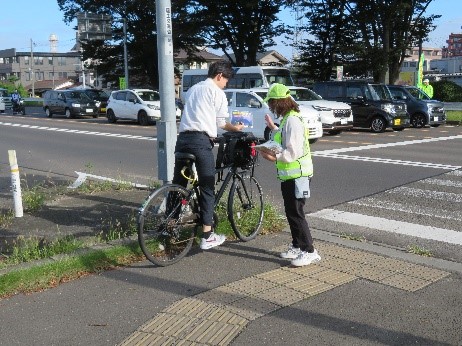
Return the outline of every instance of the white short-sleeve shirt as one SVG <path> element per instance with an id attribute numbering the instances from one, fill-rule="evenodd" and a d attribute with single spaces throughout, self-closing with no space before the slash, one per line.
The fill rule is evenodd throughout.
<path id="1" fill-rule="evenodd" d="M 190 131 L 203 131 L 213 138 L 217 137 L 217 128 L 224 126 L 229 115 L 228 110 L 228 102 L 224 91 L 217 86 L 210 77 L 204 81 L 198 83 L 189 89 L 185 96 L 185 104 L 179 128 L 179 132 Z"/>

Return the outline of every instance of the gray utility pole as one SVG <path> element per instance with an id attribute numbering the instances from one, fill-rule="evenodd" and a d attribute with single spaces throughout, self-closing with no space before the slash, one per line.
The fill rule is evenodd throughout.
<path id="1" fill-rule="evenodd" d="M 33 48 L 33 44 L 34 44 L 32 39 L 30 39 L 31 49 L 31 72 L 32 90 L 32 97 L 35 97 L 35 78 L 34 63 Z"/>
<path id="2" fill-rule="evenodd" d="M 176 142 L 177 134 L 175 104 L 174 75 L 173 51 L 171 3 L 170 0 L 156 0 L 157 40 L 159 75 L 161 114 L 161 121 L 157 122 L 158 138 L 158 177 L 163 180 L 164 184 L 171 182 L 173 178 L 174 162 L 174 149 Z"/>

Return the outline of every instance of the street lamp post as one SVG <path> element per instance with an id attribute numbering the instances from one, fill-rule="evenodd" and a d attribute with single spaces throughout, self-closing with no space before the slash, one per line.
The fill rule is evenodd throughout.
<path id="1" fill-rule="evenodd" d="M 128 65 L 128 61 L 127 42 L 127 31 L 126 18 L 123 18 L 123 25 L 124 45 L 124 69 L 125 85 L 127 90 L 129 88 L 129 84 Z"/>

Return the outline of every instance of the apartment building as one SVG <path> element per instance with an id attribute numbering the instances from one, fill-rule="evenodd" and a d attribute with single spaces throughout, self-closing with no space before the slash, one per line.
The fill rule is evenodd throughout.
<path id="1" fill-rule="evenodd" d="M 0 81 L 6 81 L 12 76 L 17 77 L 18 81 L 28 90 L 36 92 L 40 92 L 40 90 L 35 90 L 35 83 L 42 81 L 60 81 L 68 79 L 71 80 L 78 80 L 81 70 L 81 62 L 80 53 L 73 51 L 64 53 L 52 52 L 32 52 L 18 51 L 14 48 L 9 49 L 0 50 Z"/>

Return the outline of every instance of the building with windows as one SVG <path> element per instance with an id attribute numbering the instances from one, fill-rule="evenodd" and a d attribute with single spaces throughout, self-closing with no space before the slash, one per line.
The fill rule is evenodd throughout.
<path id="1" fill-rule="evenodd" d="M 419 47 L 412 47 L 406 51 L 406 57 L 404 60 L 401 70 L 401 72 L 413 72 L 417 71 L 419 60 Z M 442 54 L 442 48 L 437 48 L 423 47 L 422 52 L 424 55 L 424 59 L 423 71 L 427 71 L 430 70 L 430 61 L 442 59 L 443 55 Z"/>
<path id="2" fill-rule="evenodd" d="M 32 94 L 33 89 L 35 93 L 35 84 L 40 81 L 50 81 L 53 85 L 53 81 L 72 80 L 78 80 L 81 72 L 81 60 L 80 53 L 73 51 L 64 53 L 52 52 L 26 52 L 18 51 L 14 48 L 9 49 L 0 50 L 0 81 L 8 81 L 10 77 L 16 77 L 19 83 L 23 85 Z"/>
<path id="3" fill-rule="evenodd" d="M 443 54 L 445 58 L 462 56 L 462 35 L 461 33 L 457 34 L 451 33 L 449 36 L 448 40 L 445 42 L 449 45 L 446 47 L 444 47 Z"/>

